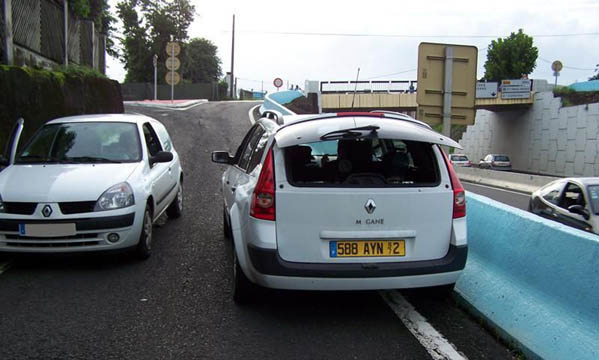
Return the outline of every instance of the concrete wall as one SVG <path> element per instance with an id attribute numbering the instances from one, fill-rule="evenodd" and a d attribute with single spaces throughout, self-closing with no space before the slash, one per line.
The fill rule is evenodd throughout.
<path id="1" fill-rule="evenodd" d="M 464 147 L 464 151 L 475 164 L 488 153 L 503 153 L 511 156 L 513 169 L 560 176 L 599 176 L 599 160 L 597 156 L 599 148 L 599 103 L 567 107 L 561 107 L 561 98 L 554 98 L 551 92 L 535 93 L 535 100 L 531 108 L 511 111 L 495 112 L 484 110 L 477 110 L 475 124 L 468 127 L 459 143 Z"/>
<path id="2" fill-rule="evenodd" d="M 599 254 L 599 237 L 555 222 L 472 193 L 467 193 L 467 224 L 469 252 L 466 267 L 456 286 L 456 290 L 477 312 L 481 314 L 501 333 L 516 341 L 530 359 L 599 359 L 599 271 L 597 267 L 597 258 Z"/>

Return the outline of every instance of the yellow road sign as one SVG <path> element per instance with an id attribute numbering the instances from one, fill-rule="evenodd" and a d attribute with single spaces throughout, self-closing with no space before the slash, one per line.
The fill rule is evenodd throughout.
<path id="1" fill-rule="evenodd" d="M 167 58 L 165 63 L 168 70 L 175 70 L 175 71 L 179 69 L 181 64 L 180 60 L 176 57 L 171 57 Z"/>
<path id="2" fill-rule="evenodd" d="M 178 56 L 181 50 L 180 45 L 176 42 L 168 42 L 166 48 L 166 53 L 170 56 Z"/>
<path id="3" fill-rule="evenodd" d="M 417 101 L 419 105 L 436 106 L 443 107 L 443 99 L 445 55 L 445 48 L 450 45 L 454 51 L 453 64 L 452 89 L 452 107 L 469 108 L 474 108 L 476 85 L 476 76 L 478 49 L 474 46 L 470 46 L 432 43 L 420 43 L 418 52 Z"/>
<path id="4" fill-rule="evenodd" d="M 181 80 L 181 78 L 178 72 L 170 72 L 170 71 L 166 73 L 165 78 L 166 81 L 168 85 L 177 85 Z"/>

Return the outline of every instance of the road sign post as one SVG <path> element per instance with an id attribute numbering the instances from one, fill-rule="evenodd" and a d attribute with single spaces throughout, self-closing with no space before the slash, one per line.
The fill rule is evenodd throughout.
<path id="1" fill-rule="evenodd" d="M 453 85 L 452 81 L 453 69 L 453 48 L 450 46 L 445 46 L 445 65 L 444 84 L 443 115 L 443 127 L 442 132 L 444 136 L 450 137 L 451 129 L 451 110 Z"/>
<path id="2" fill-rule="evenodd" d="M 558 60 L 557 60 L 552 63 L 551 68 L 554 72 L 553 74 L 555 77 L 555 84 L 553 85 L 557 86 L 557 79 L 561 70 L 562 70 L 563 66 L 562 62 Z"/>
<path id="3" fill-rule="evenodd" d="M 172 41 L 172 35 L 171 37 L 171 41 L 167 43 L 166 49 L 166 53 L 170 56 L 166 61 L 166 66 L 169 71 L 170 69 L 170 77 L 167 73 L 166 82 L 171 85 L 171 104 L 174 100 L 174 85 L 178 84 L 180 80 L 180 75 L 174 71 L 179 69 L 180 63 L 179 59 L 175 57 L 179 54 L 181 50 L 180 45 L 176 42 Z"/>
<path id="4" fill-rule="evenodd" d="M 154 100 L 157 100 L 157 65 L 158 55 L 156 54 L 154 54 L 153 58 L 154 76 Z"/>

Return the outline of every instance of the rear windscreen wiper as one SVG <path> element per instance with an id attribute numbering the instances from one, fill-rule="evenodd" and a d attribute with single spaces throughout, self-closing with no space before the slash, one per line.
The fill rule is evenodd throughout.
<path id="1" fill-rule="evenodd" d="M 376 136 L 376 132 L 381 127 L 374 125 L 369 125 L 367 126 L 359 127 L 347 129 L 340 130 L 336 130 L 325 134 L 320 137 L 321 140 L 340 139 L 355 138 L 369 136 Z M 369 132 L 368 134 L 364 134 L 365 130 Z"/>

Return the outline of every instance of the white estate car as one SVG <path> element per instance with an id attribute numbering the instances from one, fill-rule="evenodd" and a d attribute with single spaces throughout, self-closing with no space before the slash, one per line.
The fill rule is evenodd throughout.
<path id="1" fill-rule="evenodd" d="M 166 211 L 169 217 L 176 218 L 182 214 L 183 198 L 182 185 L 183 175 L 178 156 L 165 127 L 158 121 L 142 115 L 111 114 L 107 115 L 84 115 L 55 119 L 42 126 L 18 155 L 16 150 L 23 123 L 21 119 L 14 128 L 7 158 L 2 161 L 7 166 L 0 174 L 0 252 L 72 252 L 131 248 L 143 260 L 151 255 L 153 221 Z"/>
<path id="2" fill-rule="evenodd" d="M 532 193 L 529 205 L 529 211 L 541 216 L 582 230 L 599 234 L 599 178 L 593 177 L 581 178 L 566 178 L 553 181 Z"/>
<path id="3" fill-rule="evenodd" d="M 212 161 L 229 165 L 222 177 L 225 235 L 231 236 L 234 244 L 234 299 L 239 302 L 250 300 L 256 284 L 268 288 L 309 290 L 349 290 L 386 289 L 440 286 L 443 291 L 451 290 L 466 263 L 467 251 L 465 192 L 440 145 L 461 148 L 456 142 L 432 130 L 428 125 L 402 114 L 376 113 L 347 113 L 288 116 L 267 112 L 274 119 L 262 118 L 249 130 L 234 156 L 222 151 L 212 153 Z"/>

